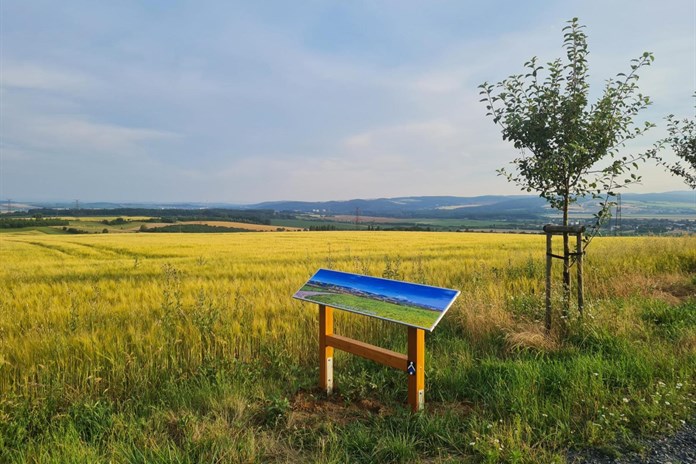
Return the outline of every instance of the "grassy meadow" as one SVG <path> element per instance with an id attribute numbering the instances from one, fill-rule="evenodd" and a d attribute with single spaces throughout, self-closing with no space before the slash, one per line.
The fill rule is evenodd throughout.
<path id="1" fill-rule="evenodd" d="M 569 450 L 597 449 L 611 455 L 642 448 L 641 437 L 667 434 L 693 418 L 696 405 L 696 237 L 597 238 L 591 243 L 585 266 L 587 315 L 569 319 L 567 339 L 543 335 L 544 237 L 539 235 L 396 232 L 299 232 L 220 234 L 120 234 L 52 235 L 37 233 L 0 233 L 0 462 L 226 463 L 231 462 L 566 462 Z M 317 306 L 290 298 L 319 267 L 400 279 L 460 290 L 462 294 L 432 334 L 426 335 L 426 411 L 415 415 L 407 411 L 405 374 L 344 353 L 335 356 L 335 395 L 327 399 L 318 389 Z M 406 329 L 402 326 L 336 310 L 336 332 L 405 353 Z"/>
<path id="2" fill-rule="evenodd" d="M 441 314 L 437 311 L 427 310 L 419 307 L 373 300 L 354 295 L 342 294 L 323 294 L 309 296 L 305 299 L 318 302 L 336 308 L 344 309 L 358 313 L 381 318 L 388 320 L 423 328 L 430 328 L 437 320 Z"/>

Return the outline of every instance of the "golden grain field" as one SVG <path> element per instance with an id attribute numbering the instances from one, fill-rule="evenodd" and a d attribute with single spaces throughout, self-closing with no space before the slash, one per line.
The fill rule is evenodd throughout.
<path id="1" fill-rule="evenodd" d="M 482 459 L 488 462 L 561 462 L 568 447 L 612 446 L 628 434 L 659 432 L 691 417 L 694 404 L 696 237 L 598 238 L 592 243 L 586 261 L 586 314 L 581 325 L 573 313 L 571 339 L 560 340 L 558 331 L 543 335 L 545 238 L 540 235 L 405 232 L 257 232 L 233 234 L 111 234 L 55 235 L 24 231 L 0 234 L 0 461 L 17 462 L 409 462 L 419 459 Z M 332 400 L 317 394 L 317 310 L 313 305 L 290 298 L 319 267 L 412 281 L 461 290 L 461 296 L 426 341 L 426 416 L 411 418 L 398 413 L 407 389 L 401 372 L 377 367 L 340 351 L 334 355 L 339 396 Z M 396 324 L 336 311 L 336 332 L 405 353 L 406 329 Z M 557 308 L 559 289 L 553 289 Z"/>
<path id="2" fill-rule="evenodd" d="M 543 290 L 543 236 L 530 235 L 378 232 L 290 233 L 118 235 L 1 235 L 0 245 L 0 392 L 41 390 L 56 381 L 81 387 L 123 389 L 135 380 L 147 382 L 148 372 L 154 377 L 160 368 L 193 370 L 209 356 L 248 359 L 259 356 L 264 349 L 280 350 L 305 363 L 313 360 L 316 343 L 316 309 L 290 297 L 318 267 L 382 276 L 387 272 L 393 277 L 461 290 L 462 295 L 442 323 L 461 325 L 474 334 L 504 327 L 512 332 L 540 330 L 533 319 L 540 309 Z M 609 238 L 596 240 L 590 248 L 586 276 L 591 302 L 619 294 L 654 292 L 670 297 L 668 287 L 672 270 L 676 273 L 680 256 L 692 259 L 696 251 L 696 237 L 677 238 Z M 359 317 L 345 315 L 336 322 L 343 333 L 359 333 L 363 339 L 399 346 L 399 327 Z M 529 307 L 529 318 L 514 318 L 510 307 Z M 659 272 L 660 283 L 649 278 Z M 622 275 L 623 284 L 611 278 Z M 129 366 L 137 366 L 138 372 L 129 372 Z M 616 319 L 617 330 L 621 330 L 621 319 Z"/>

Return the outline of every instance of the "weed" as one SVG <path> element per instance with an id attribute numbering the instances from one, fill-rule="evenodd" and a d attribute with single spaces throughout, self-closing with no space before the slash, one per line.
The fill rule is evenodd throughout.
<path id="1" fill-rule="evenodd" d="M 401 267 L 401 257 L 397 256 L 394 260 L 389 255 L 385 255 L 384 260 L 385 269 L 382 274 L 382 278 L 397 280 L 401 278 L 400 265 Z"/>
<path id="2" fill-rule="evenodd" d="M 288 414 L 290 411 L 290 401 L 285 397 L 277 396 L 273 396 L 264 403 L 264 406 L 259 416 L 261 424 L 265 426 L 276 427 L 286 422 L 288 418 Z"/>
<path id="3" fill-rule="evenodd" d="M 415 261 L 415 272 L 413 277 L 413 281 L 417 283 L 426 284 L 426 275 L 424 267 L 423 256 L 422 254 L 418 254 Z"/>

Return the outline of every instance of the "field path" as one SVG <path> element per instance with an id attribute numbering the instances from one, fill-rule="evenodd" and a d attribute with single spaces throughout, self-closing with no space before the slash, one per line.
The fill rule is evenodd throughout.
<path id="1" fill-rule="evenodd" d="M 330 293 L 325 292 L 307 291 L 299 291 L 294 295 L 298 298 L 304 299 L 312 296 L 329 295 L 333 295 Z"/>

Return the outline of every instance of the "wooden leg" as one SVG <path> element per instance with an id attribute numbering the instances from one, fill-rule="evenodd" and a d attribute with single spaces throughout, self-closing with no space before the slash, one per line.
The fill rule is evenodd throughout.
<path id="1" fill-rule="evenodd" d="M 549 334 L 551 330 L 552 320 L 551 297 L 551 281 L 552 259 L 552 235 L 549 233 L 546 234 L 546 279 L 545 286 L 546 284 L 545 293 L 545 325 L 546 333 Z"/>
<path id="2" fill-rule="evenodd" d="M 417 412 L 423 410 L 424 406 L 424 400 L 425 378 L 424 374 L 425 354 L 425 330 L 409 327 L 408 332 L 408 402 L 413 412 Z"/>
<path id="3" fill-rule="evenodd" d="M 582 318 L 584 310 L 584 299 L 583 276 L 583 257 L 582 236 L 581 232 L 577 234 L 576 250 L 576 254 L 577 282 L 578 290 L 577 288 L 578 307 L 579 313 Z"/>
<path id="4" fill-rule="evenodd" d="M 331 395 L 333 391 L 333 360 L 334 348 L 327 345 L 326 335 L 333 335 L 333 308 L 323 305 L 319 305 L 319 348 L 320 370 L 320 388 L 325 391 L 327 395 Z"/>

